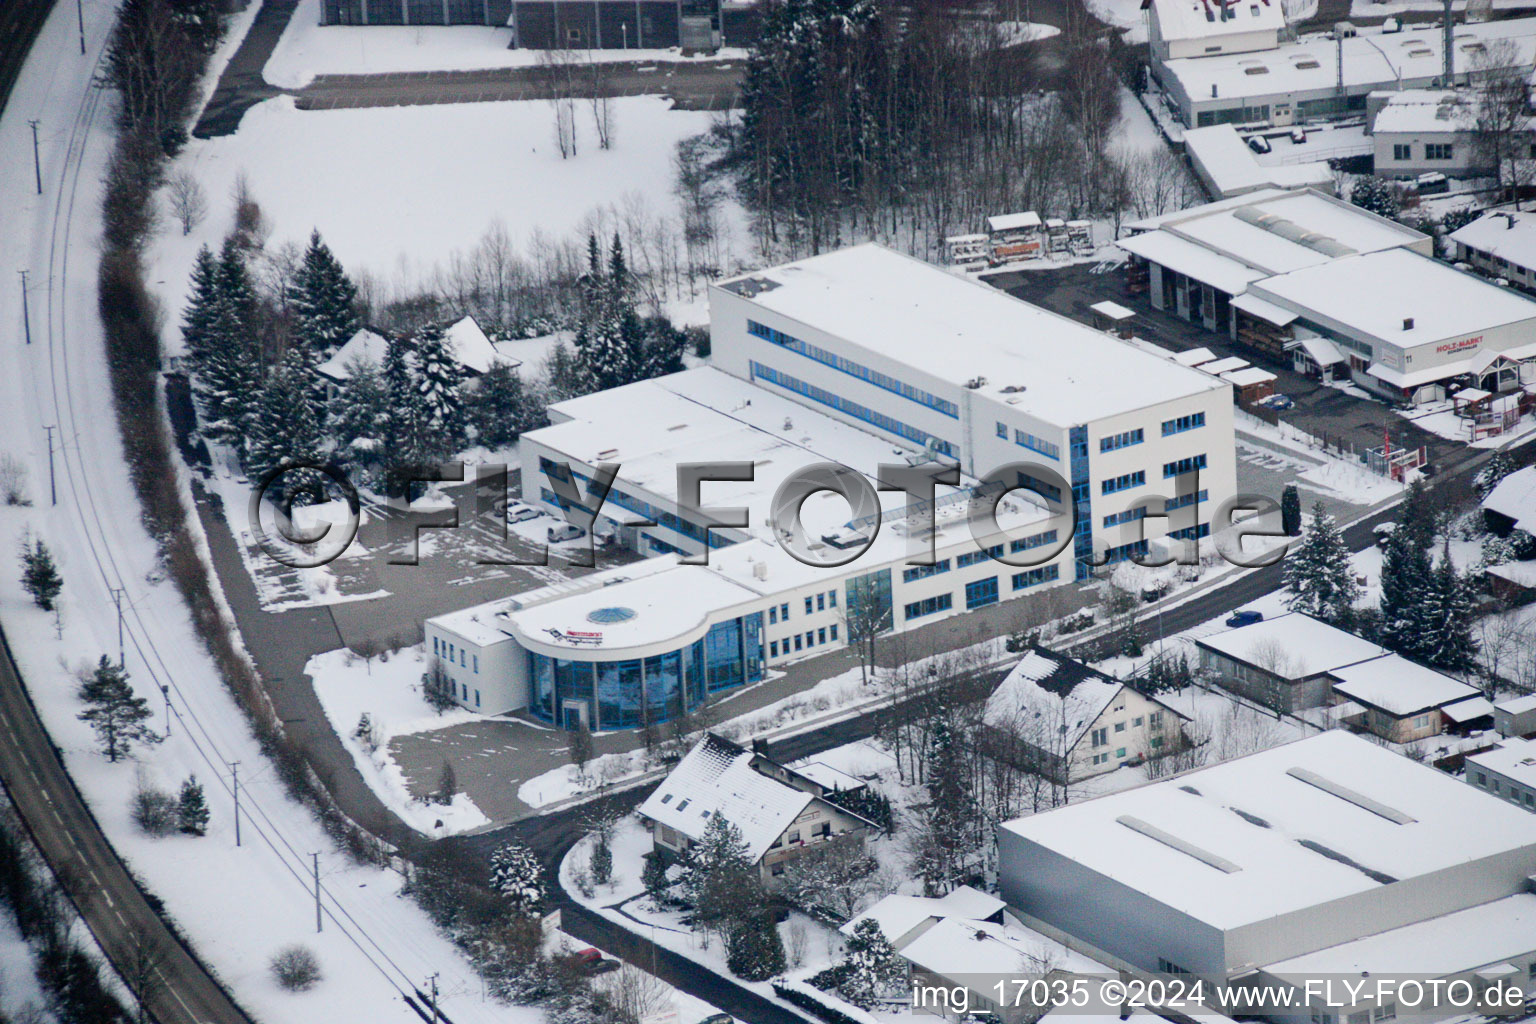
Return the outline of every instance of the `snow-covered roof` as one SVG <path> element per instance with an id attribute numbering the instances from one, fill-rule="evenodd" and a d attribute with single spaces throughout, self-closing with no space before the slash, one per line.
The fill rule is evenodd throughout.
<path id="1" fill-rule="evenodd" d="M 1054 752 L 1064 754 L 1074 746 L 1124 688 L 1124 683 L 1113 679 L 1077 660 L 1042 648 L 1034 648 L 1019 661 L 989 697 L 984 719 L 989 725 L 1026 735 L 1050 735 Z M 1030 728 L 1039 722 L 1039 733 Z M 1058 734 L 1061 738 L 1059 749 L 1055 738 Z"/>
<path id="2" fill-rule="evenodd" d="M 1025 230 L 1040 227 L 1041 219 L 1037 213 L 1033 211 L 987 217 L 987 225 L 990 232 L 998 232 L 1014 230 Z"/>
<path id="3" fill-rule="evenodd" d="M 1330 674 L 1335 677 L 1334 691 L 1358 703 L 1400 718 L 1439 708 L 1445 705 L 1481 695 L 1478 689 L 1394 654 L 1330 670 Z"/>
<path id="4" fill-rule="evenodd" d="M 1221 199 L 1268 188 L 1316 187 L 1332 190 L 1332 172 L 1325 161 L 1290 164 L 1262 165 L 1256 155 L 1231 124 L 1185 129 L 1183 136 L 1188 157 Z"/>
<path id="5" fill-rule="evenodd" d="M 946 978 L 964 979 L 989 979 L 983 984 L 990 989 L 992 979 L 1028 973 L 1039 974 L 1044 967 L 1087 974 L 1108 973 L 1108 968 L 1041 934 L 1012 921 L 1002 925 L 947 917 L 908 942 L 900 951 L 900 955 L 919 968 Z"/>
<path id="6" fill-rule="evenodd" d="M 1504 516 L 1513 521 L 1516 528 L 1536 534 L 1536 466 L 1529 466 L 1507 474 L 1481 501 L 1482 508 Z"/>
<path id="7" fill-rule="evenodd" d="M 1457 701 L 1442 707 L 1440 712 L 1448 719 L 1459 724 L 1469 722 L 1482 717 L 1491 717 L 1494 712 L 1493 704 L 1482 696 L 1476 696 Z"/>
<path id="8" fill-rule="evenodd" d="M 1199 369 L 1203 372 L 1220 375 L 1230 371 L 1244 368 L 1251 365 L 1247 360 L 1236 356 L 1230 356 L 1199 365 Z"/>
<path id="9" fill-rule="evenodd" d="M 1437 78 L 1443 72 L 1442 35 L 1436 26 L 1414 26 L 1413 30 L 1390 35 L 1364 33 L 1337 41 L 1320 37 L 1305 39 L 1263 52 L 1223 54 L 1169 60 L 1163 70 L 1176 77 L 1185 94 L 1197 102 L 1214 95 L 1230 102 L 1244 97 L 1334 91 L 1339 85 L 1339 51 L 1343 51 L 1343 87 L 1356 92 L 1369 87 L 1396 87 L 1398 83 L 1416 84 Z M 1524 18 L 1455 26 L 1457 68 L 1465 68 L 1479 42 L 1491 53 L 1488 42 L 1508 38 L 1515 44 L 1514 60 L 1517 67 L 1531 68 L 1536 50 L 1536 19 Z"/>
<path id="10" fill-rule="evenodd" d="M 1468 756 L 1466 760 L 1467 764 L 1477 766 L 1514 780 L 1528 787 L 1536 788 L 1536 740 L 1513 737 L 1504 740 L 1493 749 Z"/>
<path id="11" fill-rule="evenodd" d="M 382 366 L 388 349 L 388 341 L 384 336 L 368 328 L 361 328 L 333 354 L 317 366 L 317 372 L 338 382 L 350 379 L 353 368 L 359 365 L 368 364 L 376 368 Z"/>
<path id="12" fill-rule="evenodd" d="M 1330 947 L 1269 965 L 1265 973 L 1300 979 L 1332 975 L 1362 977 L 1368 974 L 1438 978 L 1461 974 L 1530 952 L 1536 932 L 1536 895 L 1523 893 Z"/>
<path id="13" fill-rule="evenodd" d="M 1172 358 L 1183 366 L 1195 367 L 1212 361 L 1217 358 L 1212 350 L 1203 346 L 1175 353 Z"/>
<path id="14" fill-rule="evenodd" d="M 994 916 L 1007 905 L 1003 901 L 969 886 L 962 885 L 943 897 L 935 898 L 896 894 L 885 897 L 839 928 L 842 933 L 852 935 L 859 922 L 867 918 L 875 920 L 888 940 L 895 944 L 920 924 L 931 918 L 955 917 L 963 920 L 982 921 Z"/>
<path id="15" fill-rule="evenodd" d="M 1123 320 L 1132 318 L 1136 315 L 1135 311 L 1110 300 L 1106 300 L 1090 305 L 1091 310 L 1113 320 Z"/>
<path id="16" fill-rule="evenodd" d="M 702 837 L 713 815 L 721 815 L 739 830 L 754 864 L 815 797 L 753 769 L 754 753 L 707 732 L 637 810 L 644 816 L 672 828 L 696 841 Z"/>
<path id="17" fill-rule="evenodd" d="M 1234 297 L 1231 303 L 1236 308 L 1278 326 L 1284 326 L 1296 320 L 1300 314 L 1276 305 L 1251 294 L 1245 294 Z"/>
<path id="18" fill-rule="evenodd" d="M 1387 654 L 1385 648 L 1299 612 L 1293 612 L 1197 639 L 1196 644 L 1249 664 L 1256 664 L 1285 679 L 1298 680 Z"/>
<path id="19" fill-rule="evenodd" d="M 1536 869 L 1536 817 L 1444 774 L 1347 732 L 1334 730 L 1160 782 L 1092 799 L 1006 823 L 1001 827 L 1216 928 L 1229 929 L 1382 888 L 1393 880 L 1418 878 L 1509 851 L 1528 851 L 1528 863 Z"/>
<path id="20" fill-rule="evenodd" d="M 1131 253 L 1231 294 L 1241 294 L 1251 283 L 1265 277 L 1265 272 L 1253 268 L 1236 259 L 1215 252 L 1204 246 L 1164 231 L 1152 231 L 1118 240 L 1115 245 Z"/>
<path id="21" fill-rule="evenodd" d="M 484 373 L 499 362 L 515 366 L 519 363 L 499 353 L 472 317 L 466 316 L 443 330 L 449 351 L 463 368 L 476 375 Z M 350 379 L 352 367 L 362 363 L 382 367 L 390 344 L 384 336 L 367 328 L 358 331 L 331 356 L 316 368 L 319 373 L 333 380 L 342 381 Z"/>
<path id="22" fill-rule="evenodd" d="M 1536 694 L 1529 694 L 1519 697 L 1497 702 L 1495 708 L 1512 716 L 1524 714 L 1536 710 Z"/>
<path id="23" fill-rule="evenodd" d="M 1314 335 L 1308 335 L 1298 339 L 1299 345 L 1320 367 L 1324 367 L 1344 362 L 1345 358 L 1334 343 L 1329 339 Z"/>
<path id="24" fill-rule="evenodd" d="M 1257 367 L 1251 366 L 1223 372 L 1220 376 L 1236 387 L 1248 387 L 1277 380 L 1277 375 Z"/>
<path id="25" fill-rule="evenodd" d="M 1205 39 L 1243 33 L 1265 31 L 1278 32 L 1286 26 L 1280 0 L 1153 0 L 1152 9 L 1161 36 L 1168 40 Z"/>
<path id="26" fill-rule="evenodd" d="M 964 279 L 916 259 L 872 243 L 841 249 L 712 285 L 748 298 L 754 305 L 811 326 L 956 388 L 984 381 L 970 390 L 1062 428 L 1225 387 L 1222 383 L 1147 354 L 1104 332 L 1022 301 L 984 283 Z M 1102 367 L 1115 365 L 1115 374 L 1103 374 Z"/>
<path id="27" fill-rule="evenodd" d="M 865 788 L 867 784 L 861 779 L 833 766 L 818 761 L 791 765 L 790 769 L 819 786 L 825 791 L 839 791 L 848 792 Z"/>
<path id="28" fill-rule="evenodd" d="M 1307 312 L 1312 319 L 1333 322 L 1366 336 L 1404 349 L 1519 323 L 1536 327 L 1536 303 L 1518 293 L 1409 250 L 1397 248 L 1339 258 L 1323 264 L 1268 278 L 1252 286 L 1256 294 Z"/>
<path id="29" fill-rule="evenodd" d="M 1450 238 L 1454 241 L 1492 256 L 1504 259 L 1519 266 L 1536 267 L 1536 215 L 1522 212 L 1502 211 L 1487 214 L 1451 233 Z"/>
<path id="30" fill-rule="evenodd" d="M 1375 134 L 1398 133 L 1446 133 L 1472 130 L 1476 124 L 1475 100 L 1454 90 L 1406 90 L 1392 93 L 1377 113 L 1372 127 Z"/>

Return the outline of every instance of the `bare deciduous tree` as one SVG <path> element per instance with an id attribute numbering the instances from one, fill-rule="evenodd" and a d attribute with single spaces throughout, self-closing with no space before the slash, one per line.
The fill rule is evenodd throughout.
<path id="1" fill-rule="evenodd" d="M 167 190 L 171 212 L 181 226 L 184 236 L 190 234 L 191 230 L 200 224 L 207 214 L 208 204 L 206 194 L 199 182 L 188 172 L 182 171 L 171 175 L 167 182 Z"/>

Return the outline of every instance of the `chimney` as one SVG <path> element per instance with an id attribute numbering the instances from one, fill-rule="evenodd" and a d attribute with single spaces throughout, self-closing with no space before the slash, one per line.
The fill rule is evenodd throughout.
<path id="1" fill-rule="evenodd" d="M 1515 221 L 1512 215 L 1513 214 L 1505 213 L 1506 225 L 1506 230 L 1512 229 L 1515 225 Z"/>
<path id="2" fill-rule="evenodd" d="M 1218 88 L 1217 84 L 1213 83 L 1211 87 L 1211 98 L 1217 98 L 1218 94 Z"/>
<path id="3" fill-rule="evenodd" d="M 1410 317 L 1405 317 L 1403 320 L 1403 331 L 1410 331 L 1414 329 L 1414 318 Z"/>

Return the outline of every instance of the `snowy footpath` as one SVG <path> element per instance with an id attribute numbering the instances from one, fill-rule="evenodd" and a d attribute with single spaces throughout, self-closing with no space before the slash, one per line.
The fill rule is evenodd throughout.
<path id="1" fill-rule="evenodd" d="M 141 525 L 119 442 L 96 311 L 95 282 L 101 184 L 112 138 L 113 97 L 91 85 L 113 12 L 112 5 L 86 4 L 88 57 L 77 54 L 73 5 L 56 6 L 0 120 L 0 146 L 13 155 L 30 151 L 28 119 L 37 118 L 44 193 L 37 197 L 30 173 L 0 177 L 0 231 L 13 267 L 29 269 L 30 346 L 23 341 L 21 295 L 15 286 L 0 293 L 0 449 L 26 467 L 32 506 L 0 508 L 0 546 L 9 568 L 0 573 L 0 614 L 32 695 L 69 769 L 117 850 L 239 1001 L 258 1019 L 373 1024 L 418 1020 L 401 997 L 436 972 L 446 1009 L 456 1022 L 535 1020 L 539 1012 L 483 1003 L 478 978 L 413 903 L 400 897 L 401 878 L 390 871 L 353 865 L 308 812 L 288 798 L 195 634 L 186 609 L 158 562 L 156 546 Z M 120 591 L 126 667 L 137 693 L 149 699 L 164 743 L 136 748 L 132 759 L 108 764 L 79 715 L 78 672 L 104 655 L 118 655 L 118 620 L 113 591 Z M 130 821 L 129 800 L 141 783 L 171 789 L 194 773 L 206 788 L 213 818 L 208 836 L 152 839 Z M 19 588 L 13 552 L 29 531 L 53 549 L 65 583 L 58 617 L 35 608 Z M 302 995 L 283 992 L 266 969 L 273 953 L 292 942 L 307 945 L 317 953 L 326 980 Z M 318 852 L 325 928 L 316 935 L 312 853 Z M 45 425 L 53 430 L 58 507 L 49 504 L 49 446 Z M 238 763 L 242 837 L 236 845 L 231 774 Z"/>

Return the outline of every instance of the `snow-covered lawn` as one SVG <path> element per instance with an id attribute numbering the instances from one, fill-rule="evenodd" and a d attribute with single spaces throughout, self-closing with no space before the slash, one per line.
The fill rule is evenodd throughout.
<path id="1" fill-rule="evenodd" d="M 23 940 L 6 910 L 0 908 L 0 1019 L 28 1019 L 25 1015 L 29 1008 L 43 1008 L 45 999 L 34 973 L 30 946 Z"/>
<path id="2" fill-rule="evenodd" d="M 306 673 L 314 680 L 315 692 L 332 726 L 347 747 L 360 773 L 385 804 L 411 826 L 428 835 L 447 835 L 479 827 L 489 821 L 467 794 L 460 791 L 449 805 L 426 802 L 411 795 L 401 769 L 389 753 L 389 740 L 396 736 L 439 729 L 483 718 L 466 709 L 452 709 L 439 714 L 431 710 L 421 695 L 421 679 L 429 664 L 422 644 L 399 650 L 385 660 L 377 658 L 369 662 L 344 649 L 317 655 L 306 664 Z M 359 735 L 359 724 L 366 713 L 372 728 L 367 736 Z"/>
<path id="3" fill-rule="evenodd" d="M 1146 43 L 1148 38 L 1146 16 L 1142 8 L 1140 0 L 1086 0 L 1090 12 L 1099 19 L 1109 25 L 1122 30 L 1123 39 L 1129 44 Z"/>
<path id="4" fill-rule="evenodd" d="M 353 276 L 365 273 L 385 291 L 422 286 L 457 253 L 469 253 L 495 223 L 504 227 L 516 251 L 584 241 L 588 229 L 607 236 L 634 217 L 677 219 L 671 164 L 677 141 L 707 130 L 714 114 L 671 110 L 669 101 L 653 95 L 612 100 L 613 146 L 599 149 L 587 109 L 578 106 L 579 155 L 562 160 L 555 142 L 553 107 L 540 101 L 300 111 L 286 95 L 258 104 L 246 113 L 236 135 L 190 142 L 174 168 L 194 175 L 208 196 L 211 214 L 187 236 L 167 222 L 152 251 L 153 281 L 169 311 L 164 339 L 172 352 L 180 350 L 178 323 L 197 246 L 217 246 L 232 224 L 231 189 L 243 175 L 269 226 L 268 249 L 305 241 L 315 228 Z M 746 237 L 737 207 L 728 204 L 721 217 L 728 239 Z"/>
<path id="5" fill-rule="evenodd" d="M 318 0 L 301 0 L 262 74 L 267 82 L 280 88 L 301 89 L 321 74 L 369 74 L 484 69 L 538 66 L 541 50 L 509 48 L 513 31 L 506 27 L 470 26 L 320 26 Z M 606 61 L 658 62 L 703 59 L 745 59 L 746 51 L 730 47 L 699 58 L 683 56 L 678 48 L 601 50 L 597 58 Z"/>

